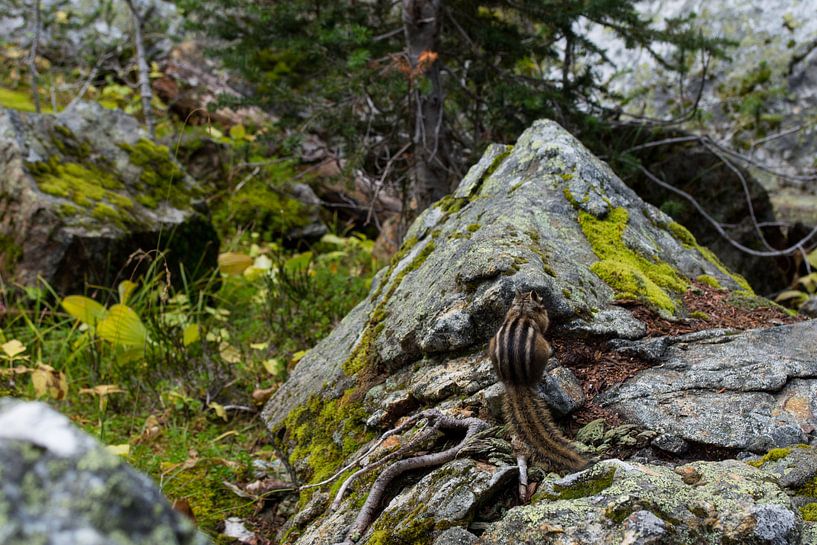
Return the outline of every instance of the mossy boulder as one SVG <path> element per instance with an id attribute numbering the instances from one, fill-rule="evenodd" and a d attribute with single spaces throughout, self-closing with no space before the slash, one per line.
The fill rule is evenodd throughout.
<path id="1" fill-rule="evenodd" d="M 61 293 L 82 291 L 86 283 L 111 286 L 118 274 L 130 275 L 133 270 L 123 270 L 132 254 L 137 251 L 168 250 L 168 258 L 173 268 L 183 264 L 188 274 L 207 272 L 215 266 L 218 240 L 202 200 L 205 189 L 183 171 L 166 146 L 152 142 L 134 118 L 118 111 L 107 110 L 94 103 L 81 103 L 70 112 L 53 115 L 27 114 L 0 109 L 0 238 L 0 261 L 3 277 L 28 286 L 42 278 Z"/>
<path id="2" fill-rule="evenodd" d="M 539 120 L 513 146 L 491 145 L 453 193 L 428 209 L 414 222 L 390 265 L 376 275 L 369 296 L 350 312 L 331 334 L 307 353 L 266 405 L 262 416 L 303 481 L 315 484 L 345 467 L 371 440 L 404 416 L 431 407 L 457 414 L 479 414 L 490 420 L 500 391 L 485 351 L 517 290 L 536 290 L 544 300 L 551 318 L 551 336 L 591 343 L 639 340 L 647 335 L 647 325 L 627 309 L 634 303 L 654 320 L 681 322 L 695 310 L 685 306 L 701 276 L 720 287 L 719 295 L 751 294 L 745 280 L 730 271 L 683 227 L 638 197 L 602 162 L 556 123 Z M 429 543 L 450 526 L 468 527 L 475 515 L 469 506 L 440 522 L 423 487 L 400 481 L 403 490 L 385 508 L 385 520 L 375 522 L 366 538 L 368 543 Z M 339 539 L 351 524 L 370 483 L 357 482 L 337 511 L 328 512 L 329 499 L 339 485 L 337 481 L 301 492 L 301 510 L 278 540 L 301 545 Z M 436 490 L 446 490 L 470 474 L 499 474 L 512 459 L 510 445 L 504 441 L 503 456 L 489 457 L 489 467 L 454 462 L 423 477 Z M 559 364 L 572 356 L 558 349 L 549 377 L 566 375 L 566 380 L 541 382 L 538 395 L 555 405 L 555 383 L 574 384 L 577 394 L 584 394 L 569 370 Z M 473 492 L 476 509 L 495 500 L 486 487 Z M 567 414 L 581 404 L 580 400 L 566 408 Z"/>
<path id="3" fill-rule="evenodd" d="M 0 402 L 0 498 L 0 538 L 5 545 L 27 545 L 35 543 L 47 545 L 75 544 L 98 545 L 115 543 L 125 545 L 206 545 L 210 542 L 189 520 L 173 509 L 154 483 L 72 424 L 67 418 L 42 403 L 2 398 Z"/>

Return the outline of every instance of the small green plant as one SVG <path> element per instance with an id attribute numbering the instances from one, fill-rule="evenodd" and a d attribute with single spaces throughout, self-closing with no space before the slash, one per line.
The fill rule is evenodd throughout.
<path id="1" fill-rule="evenodd" d="M 777 295 L 775 301 L 779 303 L 788 305 L 793 308 L 798 308 L 808 301 L 812 297 L 817 296 L 817 272 L 811 272 L 795 279 L 791 289 L 786 290 Z M 817 270 L 817 248 L 807 254 L 806 259 L 810 270 Z"/>

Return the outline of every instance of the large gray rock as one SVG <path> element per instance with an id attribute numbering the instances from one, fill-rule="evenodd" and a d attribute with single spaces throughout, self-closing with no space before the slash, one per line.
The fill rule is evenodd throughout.
<path id="1" fill-rule="evenodd" d="M 29 545 L 34 543 L 46 545 L 206 545 L 210 541 L 197 531 L 190 521 L 172 509 L 155 485 L 146 477 L 133 469 L 89 436 L 72 425 L 68 419 L 42 403 L 21 401 L 5 398 L 0 400 L 0 543 L 7 545 Z"/>
<path id="2" fill-rule="evenodd" d="M 519 543 L 556 544 L 582 543 L 593 544 L 614 543 L 680 545 L 703 543 L 723 543 L 792 545 L 801 543 L 802 519 L 788 495 L 763 472 L 735 460 L 719 462 L 696 462 L 676 469 L 611 460 L 607 460 L 581 473 L 547 484 L 533 504 L 512 509 L 502 520 L 494 524 L 476 543 L 486 545 L 515 545 Z"/>
<path id="3" fill-rule="evenodd" d="M 70 112 L 54 115 L 23 114 L 9 110 L 0 110 L 0 268 L 4 277 L 30 286 L 42 278 L 61 293 L 84 290 L 84 282 L 111 286 L 121 271 L 126 279 L 132 271 L 122 271 L 133 252 L 167 249 L 170 266 L 184 264 L 187 274 L 196 274 L 213 269 L 218 251 L 218 239 L 201 203 L 202 190 L 181 168 L 171 156 L 167 147 L 153 144 L 134 118 L 118 111 L 107 110 L 94 103 L 81 103 Z"/>
<path id="4" fill-rule="evenodd" d="M 497 417 L 502 393 L 485 352 L 488 338 L 495 333 L 516 290 L 537 290 L 544 300 L 552 318 L 552 334 L 574 339 L 636 341 L 646 335 L 648 328 L 615 300 L 637 298 L 667 319 L 687 314 L 681 295 L 698 275 L 709 275 L 728 290 L 739 291 L 745 282 L 732 274 L 669 217 L 644 202 L 602 163 L 555 123 L 540 120 L 523 134 L 515 146 L 491 146 L 452 195 L 426 210 L 409 229 L 406 242 L 387 269 L 376 276 L 370 295 L 327 337 L 305 355 L 265 407 L 263 417 L 271 431 L 290 449 L 290 463 L 309 481 L 320 482 L 362 452 L 368 440 L 403 416 L 429 406 L 454 414 L 478 414 L 487 419 Z M 476 506 L 494 502 L 493 474 L 513 477 L 511 445 L 500 437 L 492 437 L 470 453 L 492 452 L 487 463 L 462 459 L 430 472 L 416 485 L 409 477 L 395 485 L 397 494 L 370 530 L 369 543 L 388 543 L 389 531 L 406 539 L 419 529 L 427 539 L 437 539 L 448 526 L 465 527 L 471 520 Z M 354 519 L 369 486 L 359 480 L 336 511 L 328 512 L 329 496 L 325 490 L 300 499 L 306 507 L 290 521 L 285 534 L 297 545 L 341 540 Z M 583 400 L 583 390 L 571 374 L 556 366 L 539 386 L 541 395 L 559 412 L 571 413 Z M 623 437 L 617 444 L 643 449 L 657 433 L 627 425 L 608 432 Z M 634 514 L 632 527 L 661 530 L 655 515 Z M 654 341 L 651 350 L 658 359 L 672 343 Z M 461 504 L 454 517 L 440 514 Z M 710 337 L 716 333 L 692 335 L 688 340 Z M 571 355 L 556 353 L 555 364 Z M 395 438 L 402 445 L 411 435 Z"/>
<path id="5" fill-rule="evenodd" d="M 723 333 L 712 336 L 699 335 L 684 342 L 669 343 L 653 354 L 656 365 L 602 395 L 596 401 L 624 416 L 628 421 L 690 441 L 715 446 L 759 451 L 809 441 L 817 426 L 817 320 L 741 333 Z M 643 343 L 626 343 L 629 350 Z M 661 341 L 651 340 L 649 345 L 655 345 Z"/>
<path id="6" fill-rule="evenodd" d="M 643 201 L 573 137 L 553 122 L 539 121 L 524 133 L 515 146 L 491 146 L 480 162 L 471 169 L 453 195 L 425 211 L 410 228 L 405 245 L 389 269 L 377 277 L 369 297 L 347 316 L 337 329 L 308 353 L 265 407 L 264 416 L 270 429 L 279 429 L 290 410 L 318 394 L 335 397 L 355 383 L 350 376 L 363 369 L 395 372 L 406 367 L 403 383 L 393 379 L 395 389 L 414 383 L 412 362 L 424 362 L 420 367 L 452 359 L 448 354 L 467 352 L 479 360 L 470 367 L 481 371 L 461 383 L 493 381 L 488 361 L 482 354 L 488 338 L 495 332 L 516 289 L 535 289 L 543 296 L 555 327 L 583 336 L 637 338 L 647 333 L 643 325 L 623 309 L 612 306 L 617 297 L 644 299 L 665 314 L 685 312 L 678 296 L 690 280 L 707 273 L 727 288 L 738 289 L 735 279 L 691 244 L 687 232 L 676 230 L 669 217 Z M 605 277 L 618 288 L 618 293 L 596 274 Z"/>

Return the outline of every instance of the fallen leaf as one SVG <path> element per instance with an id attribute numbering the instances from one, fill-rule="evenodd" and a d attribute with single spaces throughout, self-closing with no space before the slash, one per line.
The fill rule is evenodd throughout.
<path id="1" fill-rule="evenodd" d="M 277 384 L 271 387 L 264 389 L 257 389 L 253 391 L 252 396 L 253 399 L 256 404 L 264 404 L 274 393 L 278 388 Z"/>
<path id="2" fill-rule="evenodd" d="M 196 519 L 194 513 L 190 504 L 186 499 L 178 499 L 173 501 L 172 508 L 176 511 L 184 515 L 194 522 L 196 522 Z"/>
<path id="3" fill-rule="evenodd" d="M 47 394 L 54 399 L 59 400 L 64 399 L 68 390 L 67 380 L 65 374 L 47 365 L 40 363 L 37 368 L 32 371 L 31 378 L 36 397 L 41 397 Z"/>
<path id="4" fill-rule="evenodd" d="M 226 410 L 223 405 L 215 402 L 210 402 L 208 407 L 214 410 L 216 414 L 220 417 L 226 422 L 228 418 Z"/>
<path id="5" fill-rule="evenodd" d="M 2 347 L 3 352 L 11 359 L 25 351 L 26 347 L 17 339 L 13 339 L 3 344 Z"/>
<path id="6" fill-rule="evenodd" d="M 130 451 L 130 445 L 126 443 L 125 444 L 113 445 L 107 445 L 106 448 L 110 453 L 120 456 L 128 456 Z"/>

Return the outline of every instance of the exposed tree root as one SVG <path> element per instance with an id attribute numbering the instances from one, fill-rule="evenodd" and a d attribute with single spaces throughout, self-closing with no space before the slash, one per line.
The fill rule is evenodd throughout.
<path id="1" fill-rule="evenodd" d="M 459 418 L 445 415 L 436 410 L 428 410 L 416 415 L 397 429 L 401 430 L 420 419 L 425 419 L 430 425 L 428 429 L 421 432 L 405 447 L 362 469 L 350 476 L 341 488 L 332 506 L 335 510 L 339 504 L 343 494 L 352 480 L 364 472 L 379 466 L 402 453 L 414 448 L 438 431 L 464 431 L 465 435 L 459 443 L 444 451 L 420 455 L 394 462 L 380 474 L 373 484 L 369 495 L 341 545 L 352 545 L 358 541 L 374 521 L 387 488 L 394 479 L 407 471 L 440 465 L 453 460 L 471 438 L 477 433 L 487 428 L 488 424 L 477 417 Z M 389 435 L 396 434 L 397 430 L 392 430 Z M 378 444 L 387 436 L 384 434 Z M 373 450 L 368 448 L 367 454 Z"/>

